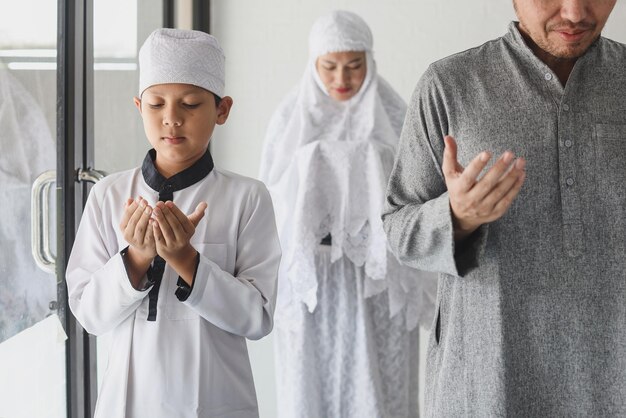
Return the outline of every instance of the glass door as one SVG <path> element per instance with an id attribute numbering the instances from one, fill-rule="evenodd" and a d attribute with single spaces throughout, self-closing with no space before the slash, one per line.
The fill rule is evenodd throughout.
<path id="1" fill-rule="evenodd" d="M 0 209 L 0 332 L 0 417 L 62 417 L 66 415 L 65 343 L 66 336 L 57 313 L 57 285 L 59 281 L 55 275 L 54 258 L 56 241 L 54 184 L 57 158 L 55 140 L 56 116 L 57 1 L 22 0 L 18 2 L 0 0 L 0 77 L 0 194 L 3 200 Z M 31 219 L 31 210 L 45 210 L 46 215 Z"/>
<path id="2" fill-rule="evenodd" d="M 97 338 L 85 333 L 68 308 L 65 271 L 75 234 L 90 187 L 107 173 L 139 166 L 148 148 L 141 121 L 132 101 L 138 89 L 137 51 L 154 28 L 179 26 L 181 17 L 191 21 L 191 2 L 168 0 L 60 0 L 55 1 L 25 0 L 18 2 L 0 1 L 0 68 L 0 191 L 3 201 L 0 205 L 0 391 L 0 417 L 93 417 L 99 381 L 107 361 L 108 336 Z M 194 10 L 208 7 L 208 1 L 193 0 Z"/>

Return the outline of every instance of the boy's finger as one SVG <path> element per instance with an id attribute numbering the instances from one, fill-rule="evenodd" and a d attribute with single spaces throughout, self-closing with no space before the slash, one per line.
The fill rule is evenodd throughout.
<path id="1" fill-rule="evenodd" d="M 155 220 L 149 219 L 147 228 L 145 234 L 144 243 L 151 246 L 153 245 L 155 240 L 154 235 L 154 231 L 153 224 L 157 222 L 153 221 Z"/>
<path id="2" fill-rule="evenodd" d="M 156 245 L 165 245 L 164 238 L 161 230 L 157 221 L 155 221 L 151 222 L 152 225 L 153 237 Z"/>
<path id="3" fill-rule="evenodd" d="M 184 240 L 186 236 L 193 232 L 193 226 L 188 220 L 186 216 L 171 202 L 167 202 L 162 209 L 162 213 L 163 212 L 168 222 L 172 232 L 172 239 L 177 241 Z M 179 212 L 180 212 L 181 216 L 177 216 L 172 208 Z"/>
<path id="4" fill-rule="evenodd" d="M 185 233 L 189 232 L 185 226 L 189 222 L 186 215 L 172 202 L 168 200 L 165 204 L 166 208 L 170 210 L 172 215 L 177 219 L 182 228 Z"/>
<path id="5" fill-rule="evenodd" d="M 126 226 L 125 230 L 129 230 L 130 235 L 133 236 L 135 235 L 135 231 L 137 224 L 144 212 L 144 208 L 140 206 L 136 206 L 136 201 L 129 207 L 129 211 L 134 208 Z"/>
<path id="6" fill-rule="evenodd" d="M 200 221 L 204 216 L 206 210 L 208 206 L 206 202 L 201 202 L 196 208 L 193 213 L 189 215 L 188 219 L 193 223 L 194 227 L 197 226 Z"/>
<path id="7" fill-rule="evenodd" d="M 134 200 L 132 199 L 128 199 L 125 205 L 125 210 L 122 218 L 120 222 L 120 227 L 123 232 L 126 228 L 128 224 L 130 219 L 136 208 L 136 204 Z"/>
<path id="8" fill-rule="evenodd" d="M 171 242 L 175 239 L 175 235 L 172 229 L 170 222 L 166 217 L 164 213 L 168 209 L 163 205 L 159 205 L 153 210 L 156 215 L 156 220 L 158 223 L 159 229 L 164 240 L 166 244 Z"/>
<path id="9" fill-rule="evenodd" d="M 142 245 L 144 241 L 146 233 L 149 228 L 149 220 L 152 214 L 152 210 L 149 205 L 145 207 L 135 227 L 135 239 L 138 244 Z"/>

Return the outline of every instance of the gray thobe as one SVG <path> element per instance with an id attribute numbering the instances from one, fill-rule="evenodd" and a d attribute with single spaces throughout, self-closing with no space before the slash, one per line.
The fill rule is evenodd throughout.
<path id="1" fill-rule="evenodd" d="M 418 83 L 410 104 L 395 165 L 389 185 L 384 222 L 392 248 L 403 261 L 419 269 L 439 272 L 437 311 L 428 345 L 426 385 L 427 416 L 626 416 L 626 99 L 626 46 L 601 37 L 578 60 L 564 88 L 554 73 L 530 51 L 513 22 L 507 35 L 432 64 Z M 482 226 L 462 244 L 454 244 L 448 194 L 441 169 L 445 134 L 456 137 L 461 165 L 466 166 L 481 150 L 492 151 L 494 160 L 507 149 L 527 159 L 526 180 L 511 208 L 501 219 Z"/>

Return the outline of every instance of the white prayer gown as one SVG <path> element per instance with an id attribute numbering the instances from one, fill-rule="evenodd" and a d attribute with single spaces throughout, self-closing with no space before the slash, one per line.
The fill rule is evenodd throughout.
<path id="1" fill-rule="evenodd" d="M 56 280 L 53 274 L 42 271 L 36 264 L 31 254 L 31 188 L 35 179 L 44 171 L 54 169 L 56 160 L 55 145 L 43 112 L 33 97 L 7 69 L 0 67 L 0 125 L 2 129 L 0 136 L 0 190 L 4 203 L 0 208 L 0 285 L 3 290 L 0 293 L 0 342 L 33 325 L 44 318 L 49 312 L 49 302 L 56 300 Z M 51 215 L 51 221 L 54 226 L 54 216 Z"/>
<path id="2" fill-rule="evenodd" d="M 363 21 L 352 13 L 336 12 L 319 20 L 311 32 L 311 58 L 301 82 L 282 102 L 270 121 L 262 158 L 260 177 L 268 186 L 274 203 L 283 253 L 279 277 L 275 339 L 277 371 L 279 416 L 286 418 L 349 417 L 415 417 L 418 413 L 418 371 L 419 353 L 418 322 L 430 323 L 436 290 L 434 276 L 401 265 L 388 250 L 381 219 L 385 191 L 407 105 L 377 73 L 371 50 L 371 33 Z M 316 57 L 328 52 L 366 50 L 367 76 L 358 94 L 346 102 L 338 102 L 328 96 L 315 69 Z M 329 232 L 332 238 L 331 246 L 319 244 Z"/>
<path id="3" fill-rule="evenodd" d="M 201 255 L 192 291 L 186 302 L 179 301 L 175 294 L 178 275 L 166 264 L 159 292 L 156 321 L 148 321 L 148 291 L 139 291 L 131 286 L 120 253 L 127 245 L 118 227 L 124 211 L 124 203 L 128 197 L 143 196 L 152 206 L 158 199 L 158 193 L 146 184 L 140 168 L 108 176 L 93 187 L 88 200 L 68 265 L 67 281 L 72 312 L 89 333 L 99 335 L 112 331 L 112 341 L 106 370 L 96 406 L 96 417 L 148 417 L 152 418 L 193 417 L 248 418 L 258 416 L 256 397 L 245 339 L 258 339 L 271 332 L 280 251 L 270 196 L 261 182 L 214 168 L 205 178 L 173 194 L 173 200 L 184 213 L 191 213 L 201 201 L 208 202 L 208 207 L 190 242 Z"/>

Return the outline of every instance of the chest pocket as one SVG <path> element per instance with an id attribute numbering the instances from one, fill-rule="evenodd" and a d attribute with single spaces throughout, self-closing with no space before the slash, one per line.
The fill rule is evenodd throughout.
<path id="1" fill-rule="evenodd" d="M 597 181 L 600 194 L 606 196 L 611 196 L 614 198 L 618 198 L 620 203 L 624 201 L 624 191 L 626 184 L 626 124 L 595 124 L 596 145 L 596 157 Z"/>
<path id="2" fill-rule="evenodd" d="M 176 284 L 178 276 L 173 274 L 167 282 L 166 305 L 166 314 L 168 319 L 173 320 L 190 320 L 199 319 L 199 315 L 184 303 L 178 300 L 175 294 L 177 286 Z M 227 260 L 227 244 L 201 243 L 193 243 L 194 248 L 201 254 L 201 256 L 210 260 L 217 264 L 222 270 L 226 270 Z M 205 280 L 208 278 L 196 276 L 195 280 Z"/>

